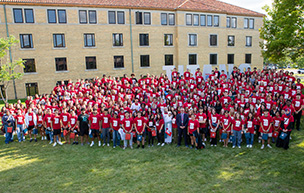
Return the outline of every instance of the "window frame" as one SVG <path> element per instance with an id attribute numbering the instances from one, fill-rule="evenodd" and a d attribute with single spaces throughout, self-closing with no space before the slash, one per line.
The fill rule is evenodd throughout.
<path id="1" fill-rule="evenodd" d="M 140 55 L 140 67 L 143 68 L 149 68 L 150 66 L 150 55 Z M 143 62 L 147 62 L 146 61 L 143 60 L 147 58 L 143 58 L 145 57 L 148 57 L 148 61 L 147 59 L 148 62 L 148 66 L 143 66 Z"/>
<path id="2" fill-rule="evenodd" d="M 123 33 L 112 33 L 113 42 L 112 46 L 113 44 L 113 47 L 123 47 Z M 119 39 L 118 38 L 119 44 L 120 45 L 117 45 L 115 44 L 117 35 L 118 35 Z"/>
<path id="3" fill-rule="evenodd" d="M 214 47 L 218 46 L 218 35 L 216 34 L 210 34 L 209 37 L 209 46 Z M 212 38 L 210 37 L 215 36 L 216 36 L 216 44 L 214 45 L 212 45 Z"/>
<path id="4" fill-rule="evenodd" d="M 246 36 L 245 41 L 245 46 L 248 47 L 252 47 L 252 36 Z M 251 39 L 250 40 L 249 43 L 251 44 L 247 44 L 247 38 Z"/>
<path id="5" fill-rule="evenodd" d="M 27 97 L 28 96 L 35 96 L 37 94 L 39 94 L 38 83 L 39 82 L 34 82 L 30 83 L 25 83 L 25 88 Z M 34 85 L 35 90 L 33 94 L 33 95 L 31 95 L 30 87 L 33 87 Z"/>
<path id="6" fill-rule="evenodd" d="M 210 53 L 209 56 L 209 61 L 210 65 L 217 65 L 218 63 L 218 54 L 216 53 Z M 215 64 L 212 64 L 211 59 L 212 61 L 212 56 L 216 56 L 215 60 L 216 60 Z"/>
<path id="7" fill-rule="evenodd" d="M 168 16 L 168 23 L 170 26 L 174 26 L 175 24 L 175 14 L 173 13 L 169 13 Z M 169 22 L 171 21 L 170 16 L 173 16 L 173 20 L 172 18 L 173 23 Z"/>
<path id="8" fill-rule="evenodd" d="M 213 25 L 213 16 L 211 15 L 207 15 L 207 23 L 207 27 L 212 27 Z M 209 25 L 209 20 L 208 19 L 211 18 L 210 22 L 212 23 Z"/>
<path id="9" fill-rule="evenodd" d="M 89 24 L 97 24 L 97 11 L 95 10 L 88 10 L 88 18 Z M 96 15 L 94 16 L 95 22 L 91 21 L 91 17 L 90 13 L 94 13 Z"/>
<path id="10" fill-rule="evenodd" d="M 231 17 L 228 17 L 227 15 L 226 20 L 226 28 L 231 28 Z"/>
<path id="11" fill-rule="evenodd" d="M 79 10 L 78 14 L 79 12 L 79 23 L 82 24 L 87 24 L 88 22 L 87 14 L 87 10 Z M 81 20 L 81 12 L 84 12 L 85 20 L 83 23 Z"/>
<path id="12" fill-rule="evenodd" d="M 65 34 L 61 33 L 57 33 L 59 34 L 53 34 L 53 44 L 54 48 L 65 48 L 66 47 L 65 42 Z M 61 36 L 62 46 L 58 46 L 57 37 L 57 36 Z"/>
<path id="13" fill-rule="evenodd" d="M 161 13 L 161 25 L 168 25 L 168 14 L 166 13 Z M 165 20 L 162 19 L 164 19 L 163 16 L 165 16 Z M 165 23 L 162 22 L 165 21 Z"/>
<path id="14" fill-rule="evenodd" d="M 235 35 L 228 35 L 228 39 L 227 46 L 232 47 L 236 46 L 235 45 Z M 229 37 L 233 37 L 233 45 L 229 45 L 229 39 L 230 41 Z"/>
<path id="15" fill-rule="evenodd" d="M 194 47 L 198 45 L 197 38 L 197 34 L 188 34 L 188 46 Z M 195 37 L 194 42 L 193 44 L 192 39 L 192 38 L 190 37 L 194 36 Z"/>
<path id="16" fill-rule="evenodd" d="M 244 18 L 244 29 L 249 29 L 249 18 Z"/>
<path id="17" fill-rule="evenodd" d="M 124 67 L 124 56 L 122 55 L 115 55 L 117 56 L 113 56 L 114 62 L 114 69 L 123 69 Z M 116 63 L 118 62 L 116 60 L 119 58 L 123 59 L 122 60 L 122 66 L 121 67 L 117 67 Z"/>
<path id="18" fill-rule="evenodd" d="M 55 68 L 56 72 L 68 71 L 67 64 L 67 58 L 65 57 L 57 57 L 59 58 L 55 58 Z M 57 62 L 61 62 L 59 60 L 61 59 L 65 59 L 65 64 L 64 65 L 65 69 L 61 70 L 59 68 L 57 64 Z"/>
<path id="19" fill-rule="evenodd" d="M 139 46 L 144 47 L 146 47 L 150 45 L 149 42 L 149 34 L 147 33 L 141 33 L 143 34 L 139 34 Z M 146 41 L 142 42 L 141 43 L 142 38 L 141 37 L 143 36 L 147 36 L 144 40 Z M 146 43 L 147 43 L 147 45 L 143 44 Z"/>
<path id="20" fill-rule="evenodd" d="M 27 9 L 24 9 L 24 16 L 25 20 L 24 18 L 25 22 L 26 23 L 35 23 L 34 14 L 34 10 L 29 8 L 25 8 Z M 27 20 L 27 16 L 26 11 L 31 11 L 33 20 L 31 21 L 33 22 L 28 22 Z"/>
<path id="21" fill-rule="evenodd" d="M 47 9 L 47 11 L 48 23 L 52 24 L 57 23 L 57 16 L 56 9 Z M 50 22 L 50 12 L 53 12 L 54 14 L 54 16 L 55 22 Z"/>
<path id="22" fill-rule="evenodd" d="M 200 14 L 200 26 L 206 26 L 207 22 L 206 24 L 206 15 L 204 14 Z M 202 22 L 202 21 L 204 21 L 203 25 Z M 203 16 L 204 19 L 202 19 Z"/>
<path id="23" fill-rule="evenodd" d="M 245 56 L 245 63 L 248 64 L 252 64 L 252 54 L 250 53 L 246 53 Z M 247 56 L 250 56 L 250 62 L 247 62 Z"/>
<path id="24" fill-rule="evenodd" d="M 97 70 L 97 61 L 96 56 L 85 56 L 86 70 Z M 88 61 L 88 59 L 92 59 L 93 57 L 95 60 L 95 64 L 92 65 L 96 67 L 94 68 L 88 68 L 90 64 L 87 63 L 91 62 L 93 61 Z"/>
<path id="25" fill-rule="evenodd" d="M 249 29 L 254 29 L 254 24 L 255 22 L 253 18 L 250 18 L 249 21 L 249 26 L 248 24 Z M 251 24 L 251 20 L 252 22 L 252 27 Z"/>
<path id="26" fill-rule="evenodd" d="M 188 54 L 188 65 L 197 65 L 197 54 Z M 195 64 L 191 64 L 190 62 L 190 58 L 191 56 L 195 56 Z"/>
<path id="27" fill-rule="evenodd" d="M 143 16 L 144 24 L 145 25 L 151 25 L 151 13 L 149 12 L 144 12 Z M 146 15 L 148 15 L 148 19 L 149 18 L 147 22 L 146 19 Z"/>
<path id="28" fill-rule="evenodd" d="M 173 66 L 174 64 L 174 58 L 173 54 L 165 54 L 164 56 L 165 62 L 165 66 Z M 167 64 L 166 61 L 167 63 L 167 58 L 165 57 L 172 57 L 172 64 Z M 169 61 L 170 61 L 170 60 L 169 59 Z"/>
<path id="29" fill-rule="evenodd" d="M 214 15 L 213 18 L 213 27 L 219 27 L 220 25 L 220 19 L 219 15 Z M 217 18 L 217 24 L 215 24 L 216 19 L 214 18 Z"/>
<path id="30" fill-rule="evenodd" d="M 34 48 L 32 34 L 21 34 L 19 35 L 20 39 L 20 48 L 23 49 L 30 49 Z M 24 36 L 28 36 L 29 40 L 29 46 L 31 47 L 25 47 L 24 44 Z"/>
<path id="31" fill-rule="evenodd" d="M 22 8 L 13 8 L 14 22 L 15 23 L 24 23 L 23 12 Z M 17 22 L 16 19 L 16 12 L 14 11 L 21 11 L 21 22 Z"/>
<path id="32" fill-rule="evenodd" d="M 200 19 L 199 21 L 200 17 L 199 14 L 193 14 L 193 26 L 200 26 Z M 195 23 L 195 17 L 197 17 L 197 23 Z"/>
<path id="33" fill-rule="evenodd" d="M 125 12 L 123 11 L 117 11 L 116 15 L 117 13 L 117 24 L 118 24 L 122 25 L 125 24 Z M 119 14 L 122 14 L 122 23 L 120 20 Z"/>
<path id="34" fill-rule="evenodd" d="M 231 28 L 235 29 L 236 27 L 237 29 L 237 17 L 231 17 Z"/>
<path id="35" fill-rule="evenodd" d="M 227 64 L 233 64 L 234 64 L 234 58 L 235 54 L 227 54 Z M 229 59 L 229 55 L 231 57 L 232 55 L 232 58 L 233 62 L 231 63 L 229 61 L 230 57 Z"/>
<path id="36" fill-rule="evenodd" d="M 88 48 L 89 47 L 96 47 L 95 40 L 95 34 L 93 33 L 84 33 L 84 47 Z M 91 36 L 92 46 L 89 46 L 88 42 L 89 42 L 88 36 Z"/>
<path id="37" fill-rule="evenodd" d="M 164 46 L 173 46 L 173 34 L 164 34 Z M 171 42 L 171 44 L 166 45 L 167 40 L 166 42 L 167 39 L 166 36 L 170 37 L 169 40 L 170 40 L 169 43 Z"/>
<path id="38" fill-rule="evenodd" d="M 192 22 L 193 24 L 192 19 L 192 14 L 187 13 L 186 16 L 186 25 L 188 26 L 192 26 Z M 188 23 L 188 16 L 190 16 L 190 23 Z"/>
<path id="39" fill-rule="evenodd" d="M 135 24 L 138 25 L 142 25 L 144 23 L 143 18 L 143 12 L 139 11 L 136 11 L 135 14 Z"/>
<path id="40" fill-rule="evenodd" d="M 116 24 L 116 11 L 108 11 L 108 24 Z M 110 14 L 112 14 L 113 12 L 113 18 L 114 16 L 113 21 L 114 22 L 109 21 L 111 20 Z"/>
<path id="41" fill-rule="evenodd" d="M 67 22 L 67 17 L 66 10 L 64 9 L 57 9 L 57 13 L 58 21 L 59 24 L 66 24 Z M 62 17 L 61 19 L 61 13 L 60 15 L 61 12 L 64 13 L 64 21 L 61 21 Z"/>
<path id="42" fill-rule="evenodd" d="M 23 72 L 26 74 L 32 73 L 36 73 L 37 72 L 36 69 L 35 59 L 34 58 L 31 58 L 27 59 L 21 59 L 24 61 L 24 65 Z M 32 62 L 33 60 L 33 67 L 31 68 L 27 68 L 27 62 L 31 60 Z M 33 69 L 33 71 L 29 71 L 29 69 Z"/>

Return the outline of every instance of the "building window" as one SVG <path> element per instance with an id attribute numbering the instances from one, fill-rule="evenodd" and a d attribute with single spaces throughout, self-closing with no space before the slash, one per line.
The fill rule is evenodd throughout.
<path id="1" fill-rule="evenodd" d="M 115 11 L 109 11 L 108 14 L 108 20 L 109 24 L 116 24 L 116 22 Z"/>
<path id="2" fill-rule="evenodd" d="M 96 57 L 94 56 L 92 57 L 85 57 L 86 63 L 86 70 L 90 70 L 97 69 L 96 64 Z"/>
<path id="3" fill-rule="evenodd" d="M 247 64 L 251 64 L 252 60 L 252 55 L 250 54 L 245 54 L 245 63 Z"/>
<path id="4" fill-rule="evenodd" d="M 212 26 L 212 15 L 207 15 L 207 26 Z"/>
<path id="5" fill-rule="evenodd" d="M 84 46 L 87 47 L 95 47 L 95 34 L 84 34 Z"/>
<path id="6" fill-rule="evenodd" d="M 117 23 L 120 24 L 125 24 L 125 19 L 124 12 L 122 11 L 117 11 Z"/>
<path id="7" fill-rule="evenodd" d="M 35 59 L 23 59 L 24 62 L 25 60 L 24 65 L 24 73 L 32 73 L 36 72 Z"/>
<path id="8" fill-rule="evenodd" d="M 192 14 L 186 14 L 186 25 L 192 25 Z"/>
<path id="9" fill-rule="evenodd" d="M 247 29 L 249 28 L 249 19 L 248 18 L 244 18 L 244 28 Z"/>
<path id="10" fill-rule="evenodd" d="M 114 35 L 113 33 L 113 46 L 123 46 L 123 34 L 119 33 L 115 33 Z"/>
<path id="11" fill-rule="evenodd" d="M 235 36 L 228 36 L 228 46 L 235 46 Z"/>
<path id="12" fill-rule="evenodd" d="M 48 19 L 48 23 L 57 23 L 56 14 L 56 10 L 54 9 L 48 9 L 47 11 Z"/>
<path id="13" fill-rule="evenodd" d="M 189 65 L 196 65 L 197 63 L 197 54 L 189 54 Z"/>
<path id="14" fill-rule="evenodd" d="M 95 10 L 89 10 L 89 23 L 92 24 L 96 24 L 97 22 L 97 15 Z"/>
<path id="15" fill-rule="evenodd" d="M 161 25 L 167 25 L 167 14 L 165 13 L 161 13 Z"/>
<path id="16" fill-rule="evenodd" d="M 169 25 L 175 25 L 175 14 L 171 13 L 167 15 L 169 15 Z"/>
<path id="17" fill-rule="evenodd" d="M 195 26 L 199 26 L 199 15 L 197 14 L 193 14 L 193 25 Z"/>
<path id="18" fill-rule="evenodd" d="M 140 58 L 140 67 L 150 67 L 149 55 L 141 55 Z"/>
<path id="19" fill-rule="evenodd" d="M 214 27 L 219 27 L 219 16 L 214 16 Z"/>
<path id="20" fill-rule="evenodd" d="M 165 55 L 165 64 L 166 66 L 171 65 L 173 65 L 173 55 Z"/>
<path id="21" fill-rule="evenodd" d="M 13 9 L 14 18 L 14 22 L 17 23 L 23 23 L 23 16 L 22 9 L 16 8 Z"/>
<path id="22" fill-rule="evenodd" d="M 195 34 L 189 34 L 189 46 L 197 46 L 197 35 Z"/>
<path id="23" fill-rule="evenodd" d="M 124 56 L 114 56 L 114 68 L 124 68 Z"/>
<path id="24" fill-rule="evenodd" d="M 237 18 L 236 17 L 232 17 L 231 22 L 231 27 L 233 28 L 237 28 Z"/>
<path id="25" fill-rule="evenodd" d="M 164 45 L 167 46 L 173 46 L 173 34 L 165 34 L 164 37 Z"/>
<path id="26" fill-rule="evenodd" d="M 206 26 L 206 15 L 200 15 L 200 25 L 202 26 Z"/>
<path id="27" fill-rule="evenodd" d="M 33 48 L 32 34 L 20 34 L 20 42 L 21 48 Z"/>
<path id="28" fill-rule="evenodd" d="M 232 18 L 228 17 L 226 19 L 226 27 L 229 28 L 231 27 L 231 19 Z"/>
<path id="29" fill-rule="evenodd" d="M 39 94 L 38 89 L 38 83 L 27 83 L 25 84 L 26 90 L 27 97 L 28 96 L 35 96 L 33 95 Z"/>
<path id="30" fill-rule="evenodd" d="M 79 10 L 79 23 L 82 24 L 86 24 L 87 22 L 87 11 L 85 10 Z"/>
<path id="31" fill-rule="evenodd" d="M 254 19 L 249 19 L 249 29 L 254 29 Z"/>
<path id="32" fill-rule="evenodd" d="M 217 54 L 210 54 L 210 64 L 212 65 L 216 65 L 217 63 Z"/>
<path id="33" fill-rule="evenodd" d="M 151 25 L 151 14 L 149 12 L 145 12 L 144 15 L 144 24 L 147 25 Z"/>
<path id="34" fill-rule="evenodd" d="M 66 58 L 55 58 L 56 71 L 67 71 L 67 63 Z"/>
<path id="35" fill-rule="evenodd" d="M 66 16 L 66 10 L 57 10 L 58 14 L 58 22 L 61 23 L 67 23 Z"/>
<path id="36" fill-rule="evenodd" d="M 217 35 L 210 35 L 210 46 L 217 46 Z"/>
<path id="37" fill-rule="evenodd" d="M 57 48 L 61 47 L 65 47 L 65 39 L 64 34 L 53 34 L 54 47 Z"/>
<path id="38" fill-rule="evenodd" d="M 252 36 L 246 36 L 246 45 L 247 47 L 251 47 L 252 45 Z"/>
<path id="39" fill-rule="evenodd" d="M 234 64 L 234 54 L 228 54 L 227 57 L 227 63 L 230 64 Z"/>
<path id="40" fill-rule="evenodd" d="M 149 46 L 149 34 L 139 34 L 140 36 L 139 35 L 140 41 L 140 46 Z"/>
<path id="41" fill-rule="evenodd" d="M 33 9 L 24 9 L 25 18 L 25 22 L 28 23 L 34 23 L 34 18 Z"/>

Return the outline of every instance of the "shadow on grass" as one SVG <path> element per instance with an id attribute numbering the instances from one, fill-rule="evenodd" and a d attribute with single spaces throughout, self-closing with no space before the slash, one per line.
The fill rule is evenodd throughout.
<path id="1" fill-rule="evenodd" d="M 291 149 L 285 150 L 276 148 L 260 150 L 260 145 L 256 144 L 253 149 L 236 149 L 207 146 L 207 149 L 200 151 L 191 150 L 184 147 L 177 148 L 173 145 L 162 147 L 157 147 L 142 149 L 113 149 L 109 147 L 85 147 L 68 145 L 53 147 L 44 141 L 20 144 L 16 142 L 7 145 L 0 143 L 0 192 L 131 192 L 141 191 L 148 192 L 234 192 L 303 192 L 304 166 L 304 149 L 303 132 L 295 131 L 292 135 Z M 4 141 L 3 136 L 0 140 Z"/>

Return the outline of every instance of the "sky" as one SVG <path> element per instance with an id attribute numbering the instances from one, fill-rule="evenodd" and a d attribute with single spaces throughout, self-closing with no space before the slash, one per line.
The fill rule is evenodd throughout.
<path id="1" fill-rule="evenodd" d="M 221 1 L 235 5 L 248 9 L 259 12 L 260 13 L 266 14 L 267 13 L 263 10 L 262 9 L 263 6 L 267 4 L 267 5 L 271 6 L 273 0 L 219 0 Z"/>

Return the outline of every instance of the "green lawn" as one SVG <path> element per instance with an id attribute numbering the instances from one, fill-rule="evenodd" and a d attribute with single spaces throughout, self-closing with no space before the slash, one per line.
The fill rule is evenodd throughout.
<path id="1" fill-rule="evenodd" d="M 29 143 L 28 141 L 22 143 L 14 142 L 5 146 L 3 136 L 0 137 L 0 192 L 212 192 L 304 192 L 303 182 L 304 178 L 304 132 L 293 131 L 292 140 L 289 151 L 277 148 L 260 150 L 260 144 L 255 145 L 253 149 L 248 149 L 243 145 L 242 149 L 223 148 L 219 146 L 211 148 L 208 144 L 207 149 L 201 151 L 188 149 L 184 147 L 177 148 L 173 146 L 157 147 L 141 149 L 125 150 L 108 147 L 97 147 L 66 145 L 53 147 L 45 141 L 41 141 Z"/>

